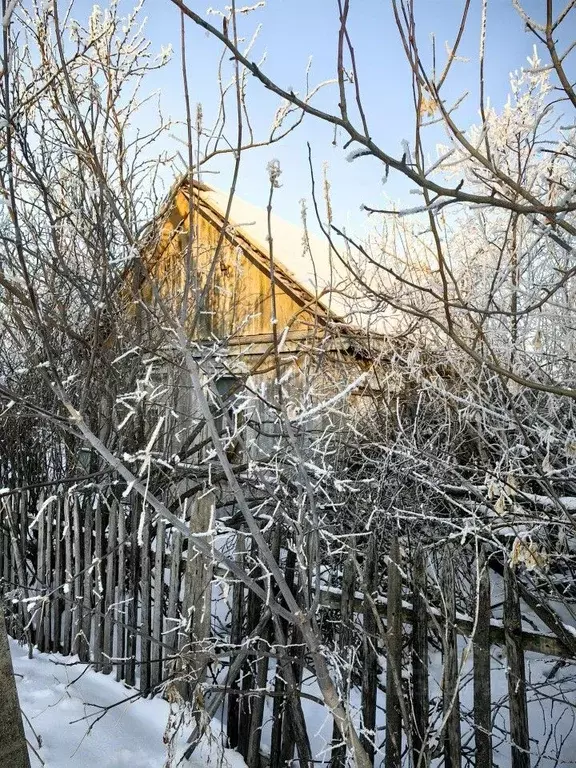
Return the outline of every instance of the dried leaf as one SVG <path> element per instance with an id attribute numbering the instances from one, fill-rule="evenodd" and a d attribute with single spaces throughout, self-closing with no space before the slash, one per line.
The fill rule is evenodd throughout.
<path id="1" fill-rule="evenodd" d="M 429 117 L 433 117 L 435 113 L 437 108 L 437 104 L 435 99 L 431 96 L 423 96 L 421 100 L 419 109 L 419 113 L 421 117 L 427 116 Z"/>
<path id="2" fill-rule="evenodd" d="M 506 509 L 506 495 L 502 492 L 499 497 L 494 506 L 496 513 L 501 516 L 505 515 Z"/>

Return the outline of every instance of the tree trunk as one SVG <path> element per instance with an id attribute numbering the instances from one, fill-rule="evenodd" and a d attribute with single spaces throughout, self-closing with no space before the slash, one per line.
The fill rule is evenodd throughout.
<path id="1" fill-rule="evenodd" d="M 30 768 L 27 746 L 20 710 L 5 624 L 3 608 L 0 608 L 0 768 Z"/>

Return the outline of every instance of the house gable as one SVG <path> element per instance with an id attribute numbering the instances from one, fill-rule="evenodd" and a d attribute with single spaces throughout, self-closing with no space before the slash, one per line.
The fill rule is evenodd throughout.
<path id="1" fill-rule="evenodd" d="M 327 319 L 334 319 L 318 298 L 298 282 L 278 261 L 271 270 L 270 256 L 251 239 L 243 227 L 232 222 L 226 224 L 224 213 L 205 197 L 203 185 L 195 184 L 190 195 L 188 183 L 181 183 L 175 189 L 164 210 L 153 246 L 143 258 L 147 275 L 141 290 L 145 300 L 149 302 L 154 298 L 153 284 L 157 287 L 156 297 L 161 297 L 173 311 L 181 312 L 184 293 L 189 296 L 184 315 L 190 324 L 191 337 L 197 339 L 271 337 L 274 329 L 273 290 L 275 295 L 277 333 L 302 336 L 313 335 L 326 326 Z M 194 312 L 199 303 L 201 308 L 199 313 Z"/>

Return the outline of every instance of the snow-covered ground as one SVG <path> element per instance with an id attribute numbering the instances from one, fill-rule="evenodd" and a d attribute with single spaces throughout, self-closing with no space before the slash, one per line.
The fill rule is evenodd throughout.
<path id="1" fill-rule="evenodd" d="M 21 707 L 32 727 L 25 721 L 26 735 L 47 768 L 168 768 L 179 761 L 169 762 L 165 739 L 173 735 L 175 726 L 170 719 L 170 705 L 162 699 L 125 701 L 135 694 L 112 677 L 98 673 L 78 662 L 78 658 L 36 653 L 28 660 L 28 649 L 11 640 L 11 649 Z M 212 738 L 199 746 L 190 762 L 180 764 L 192 768 L 245 768 L 245 763 L 236 752 L 222 748 L 217 720 L 212 723 Z M 175 744 L 179 759 L 190 726 L 186 724 L 176 733 Z M 31 768 L 39 768 L 43 764 L 30 749 Z M 93 723 L 104 707 L 122 702 L 106 713 L 98 722 Z M 38 736 L 43 746 L 38 746 Z"/>
<path id="2" fill-rule="evenodd" d="M 177 726 L 182 713 L 179 706 L 172 709 L 164 699 L 144 700 L 137 698 L 130 700 L 134 693 L 112 677 L 95 672 L 76 658 L 35 652 L 33 659 L 28 659 L 28 650 L 11 640 L 11 648 L 21 706 L 33 729 L 25 722 L 27 736 L 44 763 L 30 750 L 32 768 L 117 768 L 176 768 L 191 727 L 189 721 Z M 532 766 L 540 768 L 576 765 L 576 671 L 570 663 L 556 669 L 555 661 L 529 652 L 526 659 Z M 506 657 L 502 649 L 493 649 L 492 668 L 492 697 L 494 709 L 494 762 L 502 768 L 510 765 L 510 740 L 508 732 Z M 315 680 L 304 679 L 303 690 L 310 696 L 302 702 L 314 756 L 319 761 L 328 759 L 333 725 L 324 707 L 315 701 L 319 696 Z M 220 722 L 212 721 L 210 739 L 203 740 L 190 762 L 179 764 L 184 768 L 246 768 L 244 761 L 236 752 L 223 748 Z M 471 659 L 469 655 L 462 669 L 461 707 L 463 744 L 472 749 L 472 710 Z M 430 692 L 433 701 L 440 705 L 441 653 L 430 652 Z M 382 694 L 379 698 L 377 764 L 384 759 L 383 740 L 385 721 L 385 700 Z M 273 699 L 267 698 L 262 743 L 264 753 L 269 749 Z M 351 699 L 351 711 L 357 713 L 360 705 L 359 690 L 353 689 Z M 170 760 L 167 744 L 173 738 L 176 759 Z M 98 720 L 103 708 L 117 704 Z M 269 683 L 272 687 L 274 672 L 271 668 Z M 464 641 L 461 637 L 459 650 L 464 651 Z M 440 713 L 437 709 L 434 719 L 437 725 Z"/>

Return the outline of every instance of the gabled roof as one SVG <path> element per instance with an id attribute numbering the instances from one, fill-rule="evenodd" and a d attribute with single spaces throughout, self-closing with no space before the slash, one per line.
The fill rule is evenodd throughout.
<path id="1" fill-rule="evenodd" d="M 362 305 L 366 306 L 353 273 L 347 269 L 328 242 L 311 234 L 301 227 L 288 223 L 276 215 L 242 200 L 234 194 L 227 219 L 226 214 L 229 202 L 229 193 L 215 189 L 194 179 L 191 204 L 220 231 L 224 227 L 228 239 L 242 247 L 267 275 L 270 269 L 270 250 L 269 233 L 272 240 L 272 250 L 277 281 L 286 292 L 303 305 L 311 305 L 316 308 L 319 320 L 337 327 L 340 332 L 365 344 L 368 334 L 373 341 L 384 336 L 380 318 L 371 317 L 369 312 L 362 311 Z M 149 231 L 151 237 L 159 224 L 170 212 L 178 193 L 184 193 L 190 200 L 190 178 L 187 174 L 175 181 L 164 204 Z"/>
<path id="2" fill-rule="evenodd" d="M 350 311 L 344 297 L 346 290 L 350 288 L 351 275 L 346 272 L 327 240 L 322 240 L 306 231 L 303 226 L 299 227 L 289 223 L 272 213 L 269 219 L 267 210 L 248 203 L 233 195 L 228 222 L 228 230 L 234 235 L 248 241 L 265 259 L 266 270 L 269 271 L 270 248 L 269 233 L 272 239 L 272 250 L 275 267 L 307 293 L 309 297 L 318 300 L 332 318 L 344 320 Z M 196 199 L 201 206 L 209 209 L 223 221 L 228 205 L 229 193 L 195 183 Z"/>

